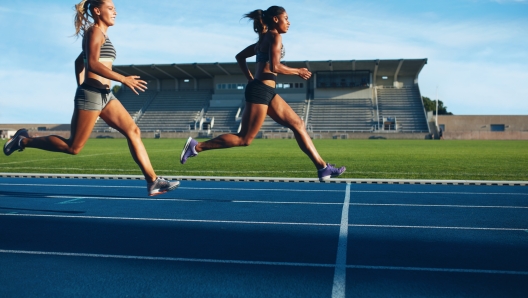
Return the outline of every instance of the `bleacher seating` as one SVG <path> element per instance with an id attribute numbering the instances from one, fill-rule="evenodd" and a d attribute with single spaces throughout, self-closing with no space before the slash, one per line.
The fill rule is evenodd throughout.
<path id="1" fill-rule="evenodd" d="M 342 132 L 365 131 L 373 131 L 373 125 L 374 111 L 372 101 L 369 97 L 365 99 L 316 99 L 312 100 L 308 118 L 308 124 L 312 131 Z"/>
<path id="2" fill-rule="evenodd" d="M 266 117 L 262 126 L 261 129 L 262 132 L 287 132 L 288 128 L 284 127 L 281 125 L 275 122 L 270 116 L 266 116 Z M 306 109 L 306 102 L 304 101 L 290 101 L 292 102 L 288 102 L 288 103 L 293 110 L 300 118 L 304 120 Z"/>
<path id="3" fill-rule="evenodd" d="M 421 100 L 419 91 L 417 87 L 401 88 L 384 87 L 377 89 L 378 105 L 381 120 L 385 117 L 395 117 L 399 132 L 429 132 L 428 127 L 424 112 L 423 104 Z"/>
<path id="4" fill-rule="evenodd" d="M 238 129 L 239 123 L 236 119 L 236 115 L 238 111 L 238 108 L 232 107 L 209 107 L 205 115 L 205 118 L 214 118 L 214 125 L 211 131 L 222 132 L 232 132 L 236 133 Z"/>
<path id="5" fill-rule="evenodd" d="M 133 119 L 136 115 L 149 100 L 156 96 L 157 92 L 153 91 L 139 92 L 139 95 L 137 95 L 131 91 L 128 90 L 124 92 L 120 92 L 115 95 L 119 100 L 131 116 Z M 94 131 L 106 131 L 111 128 L 99 117 L 94 127 Z"/>
<path id="6" fill-rule="evenodd" d="M 160 91 L 152 101 L 139 119 L 137 123 L 142 131 L 153 131 L 157 130 L 164 131 L 186 131 L 194 127 L 194 124 L 200 114 L 201 110 L 205 108 L 211 99 L 211 90 L 199 90 L 197 91 Z"/>

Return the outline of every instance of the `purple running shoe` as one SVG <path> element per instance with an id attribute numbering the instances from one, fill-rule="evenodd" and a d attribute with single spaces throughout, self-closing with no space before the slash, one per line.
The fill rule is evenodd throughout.
<path id="1" fill-rule="evenodd" d="M 18 130 L 13 137 L 6 142 L 3 149 L 5 155 L 9 156 L 10 155 L 14 152 L 18 150 L 19 151 L 23 151 L 24 149 L 25 148 L 21 148 L 20 143 L 21 140 L 29 137 L 27 130 L 23 128 Z"/>
<path id="2" fill-rule="evenodd" d="M 342 174 L 347 170 L 344 166 L 336 169 L 335 165 L 326 163 L 327 164 L 326 168 L 318 170 L 318 176 L 320 181 L 323 181 L 340 176 Z"/>
<path id="3" fill-rule="evenodd" d="M 147 183 L 148 195 L 150 196 L 154 196 L 166 193 L 166 192 L 171 191 L 175 189 L 180 185 L 180 181 L 169 181 L 161 177 L 159 177 L 153 182 Z"/>
<path id="4" fill-rule="evenodd" d="M 181 164 L 185 164 L 188 158 L 195 156 L 199 154 L 195 151 L 195 146 L 199 143 L 195 140 L 191 138 L 193 137 L 189 137 L 182 151 L 180 159 Z"/>

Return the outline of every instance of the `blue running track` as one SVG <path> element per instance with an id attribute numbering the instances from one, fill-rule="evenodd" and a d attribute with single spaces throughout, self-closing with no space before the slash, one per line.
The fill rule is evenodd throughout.
<path id="1" fill-rule="evenodd" d="M 221 181 L 183 181 L 179 189 L 158 197 L 147 197 L 145 181 L 136 180 L 0 178 L 0 297 L 345 297 L 528 297 L 528 186 L 414 185 L 336 183 L 239 182 Z"/>

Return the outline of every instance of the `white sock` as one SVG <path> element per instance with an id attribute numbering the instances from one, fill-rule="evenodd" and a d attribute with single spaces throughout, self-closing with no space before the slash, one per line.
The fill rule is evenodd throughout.
<path id="1" fill-rule="evenodd" d="M 323 168 L 318 170 L 321 171 L 322 171 L 326 169 L 328 167 L 326 166 Z"/>
<path id="2" fill-rule="evenodd" d="M 194 154 L 198 154 L 198 153 L 195 149 L 196 145 L 192 147 L 192 150 Z"/>

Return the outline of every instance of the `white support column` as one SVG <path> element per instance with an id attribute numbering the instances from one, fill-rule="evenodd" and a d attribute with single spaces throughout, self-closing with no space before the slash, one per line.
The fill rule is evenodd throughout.
<path id="1" fill-rule="evenodd" d="M 397 88 L 400 88 L 400 85 L 398 79 L 399 72 L 404 61 L 404 59 L 400 59 L 400 61 L 394 75 L 394 79 L 393 86 Z"/>
<path id="2" fill-rule="evenodd" d="M 373 77 L 372 82 L 374 89 L 377 85 L 377 80 L 376 80 L 378 68 L 380 61 L 379 59 L 375 61 L 375 65 Z"/>

